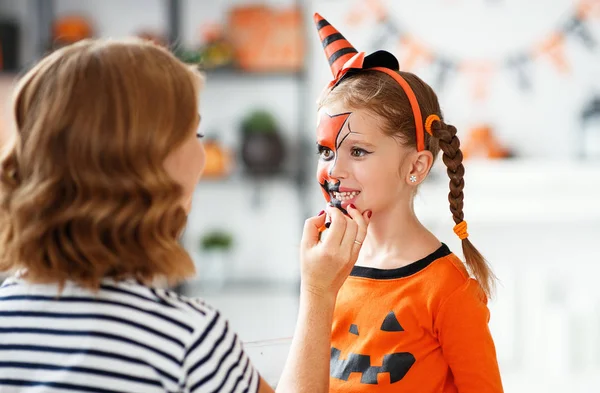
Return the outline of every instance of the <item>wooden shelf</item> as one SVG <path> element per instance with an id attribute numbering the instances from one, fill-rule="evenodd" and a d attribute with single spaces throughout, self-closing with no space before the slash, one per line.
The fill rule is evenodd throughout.
<path id="1" fill-rule="evenodd" d="M 304 78 L 306 74 L 304 70 L 294 71 L 247 71 L 236 68 L 218 68 L 214 69 L 200 70 L 209 78 L 260 78 L 264 79 L 277 78 Z"/>

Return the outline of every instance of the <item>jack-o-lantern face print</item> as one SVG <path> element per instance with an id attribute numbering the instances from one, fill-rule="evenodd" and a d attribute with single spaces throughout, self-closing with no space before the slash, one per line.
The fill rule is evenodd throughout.
<path id="1" fill-rule="evenodd" d="M 341 359 L 342 349 L 331 347 L 331 354 L 330 367 L 331 377 L 347 381 L 352 373 L 361 373 L 361 383 L 368 384 L 378 384 L 378 375 L 382 373 L 389 373 L 390 377 L 390 383 L 395 383 L 403 379 L 415 362 L 415 358 L 411 353 L 405 352 L 400 352 L 384 354 L 365 354 L 349 353 L 345 359 Z M 375 334 L 403 334 L 404 330 L 392 310 L 386 315 L 382 317 L 382 322 L 377 332 L 369 332 L 368 336 Z M 368 330 L 367 327 L 356 324 L 351 324 L 348 332 L 358 340 L 367 335 L 365 331 L 361 335 L 361 330 Z M 380 358 L 383 357 L 382 366 L 374 366 L 370 363 L 372 357 Z"/>

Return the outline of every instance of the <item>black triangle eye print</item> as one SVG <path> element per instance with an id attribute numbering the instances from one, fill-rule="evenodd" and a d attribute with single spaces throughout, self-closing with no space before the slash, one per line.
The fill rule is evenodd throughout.
<path id="1" fill-rule="evenodd" d="M 381 330 L 383 331 L 392 332 L 397 332 L 404 331 L 404 330 L 398 321 L 393 311 L 390 311 L 385 318 L 381 326 Z"/>
<path id="2" fill-rule="evenodd" d="M 357 325 L 353 324 L 350 327 L 349 331 L 350 333 L 358 336 L 359 334 L 358 328 Z"/>

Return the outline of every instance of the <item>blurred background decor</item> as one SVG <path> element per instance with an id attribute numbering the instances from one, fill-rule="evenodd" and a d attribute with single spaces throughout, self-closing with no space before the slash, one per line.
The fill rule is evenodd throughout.
<path id="1" fill-rule="evenodd" d="M 142 29 L 134 35 L 138 37 L 152 42 L 156 44 L 164 47 L 168 47 L 168 38 L 161 33 L 161 32 L 150 29 Z"/>
<path id="2" fill-rule="evenodd" d="M 0 72 L 16 72 L 19 68 L 19 61 L 18 57 L 20 37 L 20 26 L 16 20 L 2 18 L 0 14 Z"/>
<path id="3" fill-rule="evenodd" d="M 200 51 L 200 64 L 203 69 L 214 69 L 232 67 L 235 65 L 235 57 L 234 48 L 226 34 L 222 25 L 216 23 L 212 23 L 202 27 L 202 35 L 203 45 Z"/>
<path id="4" fill-rule="evenodd" d="M 491 80 L 500 73 L 513 74 L 512 78 L 522 90 L 531 89 L 531 64 L 539 61 L 551 63 L 558 73 L 571 73 L 566 45 L 573 42 L 583 46 L 586 50 L 595 51 L 598 43 L 591 26 L 592 21 L 598 18 L 600 6 L 596 0 L 577 0 L 568 15 L 564 15 L 554 28 L 546 32 L 543 38 L 531 46 L 514 49 L 505 55 L 488 59 L 453 56 L 440 49 L 429 46 L 412 31 L 412 26 L 409 21 L 395 13 L 396 7 L 388 1 L 382 0 L 352 0 L 346 16 L 346 23 L 356 27 L 367 23 L 371 30 L 369 46 L 370 51 L 380 48 L 387 48 L 393 52 L 401 54 L 400 61 L 403 70 L 411 71 L 423 65 L 433 68 L 436 72 L 434 88 L 442 89 L 451 73 L 464 73 L 470 81 L 473 97 L 478 100 L 486 99 Z M 488 7 L 491 12 L 500 10 Z"/>
<path id="5" fill-rule="evenodd" d="M 221 229 L 214 229 L 205 233 L 200 239 L 200 262 L 197 268 L 200 279 L 200 284 L 204 289 L 217 290 L 223 287 L 227 280 L 227 273 L 231 257 L 230 253 L 233 246 L 233 239 L 232 234 L 225 230 Z"/>
<path id="6" fill-rule="evenodd" d="M 233 43 L 238 65 L 244 70 L 261 72 L 268 71 L 297 71 L 303 67 L 304 43 L 302 15 L 299 7 L 292 7 L 284 9 L 279 9 L 256 3 L 251 5 L 236 6 L 229 10 L 228 25 L 230 38 Z"/>
<path id="7" fill-rule="evenodd" d="M 51 48 L 55 49 L 72 44 L 84 39 L 94 37 L 94 29 L 91 22 L 87 17 L 80 15 L 66 15 L 56 19 L 53 24 L 53 28 Z"/>
<path id="8" fill-rule="evenodd" d="M 273 115 L 265 110 L 254 110 L 247 115 L 242 121 L 241 126 L 242 140 L 241 153 L 242 159 L 246 166 L 247 171 L 251 174 L 256 175 L 267 175 L 277 173 L 280 169 L 286 155 L 284 143 L 280 135 L 276 121 Z"/>
<path id="9" fill-rule="evenodd" d="M 585 103 L 584 107 L 581 113 L 581 123 L 582 135 L 580 136 L 581 142 L 581 149 L 580 154 L 583 159 L 600 159 L 600 94 L 597 93 L 591 97 L 589 101 Z"/>
<path id="10" fill-rule="evenodd" d="M 461 144 L 461 149 L 465 159 L 475 157 L 493 159 L 500 159 L 512 157 L 512 153 L 508 149 L 504 147 L 501 141 L 499 141 L 491 125 L 483 124 L 470 129 L 465 139 Z"/>
<path id="11" fill-rule="evenodd" d="M 221 179 L 230 175 L 234 166 L 234 159 L 231 152 L 221 143 L 219 141 L 217 137 L 213 137 L 207 136 L 204 140 L 204 146 L 206 157 L 206 164 L 202 175 L 203 179 Z"/>

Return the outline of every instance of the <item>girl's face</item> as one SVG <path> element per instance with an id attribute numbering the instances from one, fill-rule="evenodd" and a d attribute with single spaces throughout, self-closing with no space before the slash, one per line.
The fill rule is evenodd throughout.
<path id="1" fill-rule="evenodd" d="M 169 154 L 165 161 L 165 169 L 170 176 L 183 187 L 182 204 L 187 214 L 191 209 L 193 194 L 196 186 L 199 181 L 205 166 L 205 153 L 203 144 L 200 139 L 203 136 L 198 131 L 200 123 L 200 117 L 198 117 L 197 125 L 194 129 L 189 131 L 188 136 L 182 144 L 175 150 Z"/>
<path id="2" fill-rule="evenodd" d="M 413 149 L 403 146 L 395 139 L 382 133 L 380 121 L 365 110 L 351 110 L 339 104 L 334 103 L 321 108 L 318 114 L 317 137 L 319 160 L 317 171 L 317 179 L 321 186 L 326 200 L 336 206 L 345 209 L 349 204 L 353 204 L 361 211 L 370 210 L 374 213 L 385 211 L 388 207 L 392 207 L 399 201 L 412 196 L 412 189 L 405 181 L 409 168 L 403 168 L 404 159 Z"/>

